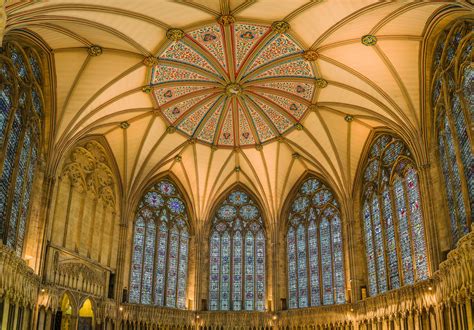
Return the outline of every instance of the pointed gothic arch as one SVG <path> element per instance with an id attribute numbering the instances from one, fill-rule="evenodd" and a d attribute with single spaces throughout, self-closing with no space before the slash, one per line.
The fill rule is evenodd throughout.
<path id="1" fill-rule="evenodd" d="M 264 215 L 260 204 L 252 193 L 243 184 L 237 184 L 228 188 L 220 197 L 214 207 L 209 223 L 209 310 L 256 310 L 261 311 L 265 310 L 266 286 L 266 242 L 267 236 Z"/>
<path id="2" fill-rule="evenodd" d="M 168 175 L 159 179 L 145 189 L 136 207 L 133 230 L 133 238 L 131 260 L 129 301 L 132 303 L 152 305 L 183 309 L 186 307 L 190 231 L 188 207 L 182 193 L 177 185 Z"/>

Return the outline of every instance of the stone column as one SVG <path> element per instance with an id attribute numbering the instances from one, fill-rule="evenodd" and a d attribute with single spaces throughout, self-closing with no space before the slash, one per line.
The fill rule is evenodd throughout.
<path id="1" fill-rule="evenodd" d="M 0 45 L 2 44 L 4 33 L 5 28 L 7 19 L 7 17 L 5 9 L 5 2 L 4 0 L 0 0 Z"/>

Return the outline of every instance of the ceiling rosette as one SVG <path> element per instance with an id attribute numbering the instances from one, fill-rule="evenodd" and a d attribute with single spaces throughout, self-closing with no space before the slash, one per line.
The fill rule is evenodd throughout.
<path id="1" fill-rule="evenodd" d="M 285 134 L 297 126 L 304 117 L 312 102 L 315 90 L 316 79 L 313 64 L 304 58 L 304 50 L 300 43 L 285 29 L 280 29 L 264 24 L 245 23 L 234 22 L 221 24 L 216 22 L 182 33 L 174 28 L 168 40 L 159 53 L 158 60 L 151 73 L 152 96 L 168 124 L 188 137 L 212 146 L 221 147 L 243 147 L 260 145 Z"/>

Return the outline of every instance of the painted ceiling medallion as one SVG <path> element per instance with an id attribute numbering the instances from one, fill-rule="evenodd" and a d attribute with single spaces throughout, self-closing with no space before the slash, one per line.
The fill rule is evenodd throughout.
<path id="1" fill-rule="evenodd" d="M 158 63 L 154 66 L 150 83 L 157 106 L 161 109 L 163 117 L 171 126 L 188 137 L 215 147 L 238 147 L 257 146 L 281 136 L 297 126 L 304 116 L 312 100 L 317 83 L 311 63 L 302 58 L 304 50 L 298 41 L 288 33 L 288 23 L 279 21 L 278 27 L 263 24 L 241 23 L 230 20 L 218 23 L 213 23 L 181 34 L 177 32 L 170 33 L 168 43 L 164 45 L 158 56 Z"/>

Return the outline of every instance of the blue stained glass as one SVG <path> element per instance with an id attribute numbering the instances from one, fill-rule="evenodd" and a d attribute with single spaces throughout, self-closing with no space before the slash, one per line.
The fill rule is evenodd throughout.
<path id="1" fill-rule="evenodd" d="M 210 303 L 209 306 L 210 310 L 219 310 L 219 284 L 220 262 L 220 236 L 215 230 L 212 234 L 210 244 L 210 270 L 209 299 Z"/>
<path id="2" fill-rule="evenodd" d="M 143 196 L 138 205 L 137 212 L 138 220 L 147 222 L 146 235 L 135 245 L 134 249 L 140 250 L 142 254 L 140 258 L 141 266 L 135 270 L 132 264 L 132 272 L 137 271 L 141 277 L 141 281 L 134 281 L 132 277 L 130 283 L 131 288 L 130 301 L 136 303 L 177 308 L 186 308 L 186 300 L 187 269 L 188 255 L 188 243 L 189 237 L 185 213 L 186 207 L 180 195 L 173 184 L 166 180 L 162 180 L 150 188 Z M 134 297 L 135 291 L 141 292 L 139 301 Z M 135 286 L 134 290 L 132 294 L 132 286 Z"/>
<path id="3" fill-rule="evenodd" d="M 384 134 L 384 135 L 379 136 L 374 142 L 371 148 L 370 154 L 370 158 L 378 156 L 380 156 L 382 151 L 386 146 L 392 139 L 393 138 L 389 135 Z"/>
<path id="4" fill-rule="evenodd" d="M 231 220 L 236 216 L 237 212 L 236 208 L 234 206 L 230 205 L 222 205 L 224 206 L 220 207 L 217 213 L 219 217 L 225 220 Z"/>
<path id="5" fill-rule="evenodd" d="M 455 143 L 452 135 L 450 126 L 448 121 L 446 119 L 444 130 L 446 142 L 447 150 L 451 164 L 452 180 L 453 178 L 454 187 L 458 187 L 454 192 L 456 203 L 458 207 L 458 211 L 459 221 L 458 226 L 460 237 L 467 233 L 469 229 L 467 225 L 468 221 L 467 216 L 465 212 L 464 200 L 462 190 L 460 189 L 461 185 L 461 177 L 460 172 L 457 161 L 455 148 L 454 145 Z"/>
<path id="6" fill-rule="evenodd" d="M 155 305 L 164 306 L 165 289 L 166 267 L 166 259 L 168 240 L 168 229 L 166 223 L 162 222 L 159 227 L 158 236 L 158 248 L 156 256 L 156 263 L 155 286 Z"/>
<path id="7" fill-rule="evenodd" d="M 3 223 L 7 217 L 6 212 L 8 192 L 10 189 L 11 180 L 13 176 L 13 172 L 15 165 L 15 160 L 18 148 L 20 136 L 23 126 L 20 113 L 19 111 L 16 111 L 14 117 L 13 124 L 10 133 L 8 137 L 8 141 L 4 161 L 3 168 L 3 172 L 1 176 L 0 183 L 0 218 Z M 3 230 L 3 224 L 0 228 Z M 3 231 L 1 234 L 3 235 Z"/>
<path id="8" fill-rule="evenodd" d="M 344 272 L 343 257 L 342 237 L 341 230 L 341 225 L 340 220 L 338 214 L 331 222 L 331 230 L 332 244 L 334 276 L 335 300 L 336 304 L 341 304 L 345 302 Z"/>
<path id="9" fill-rule="evenodd" d="M 313 197 L 313 204 L 318 207 L 322 207 L 332 199 L 332 194 L 330 191 L 326 190 L 319 190 Z"/>
<path id="10" fill-rule="evenodd" d="M 453 185 L 449 168 L 450 163 L 449 158 L 446 151 L 444 137 L 443 133 L 440 133 L 438 137 L 438 145 L 443 174 L 444 176 L 447 198 L 448 208 L 450 218 L 451 228 L 451 234 L 456 242 L 460 237 L 458 226 L 457 211 L 456 213 L 457 208 L 455 203 L 455 199 L 453 189 Z M 463 204 L 458 207 L 463 208 L 465 204 Z"/>
<path id="11" fill-rule="evenodd" d="M 25 64 L 25 60 L 23 56 L 17 48 L 12 45 L 10 47 L 10 57 L 16 68 L 19 77 L 23 79 L 25 79 L 27 75 L 27 69 Z"/>
<path id="12" fill-rule="evenodd" d="M 469 139 L 468 132 L 468 126 L 466 122 L 464 114 L 462 110 L 461 103 L 460 99 L 457 93 L 452 93 L 450 98 L 451 98 L 453 117 L 456 130 L 458 144 L 460 149 L 461 161 L 463 165 L 464 173 L 465 178 L 467 183 L 468 189 L 467 189 L 471 203 L 474 202 L 474 156 L 472 152 L 472 146 Z"/>
<path id="13" fill-rule="evenodd" d="M 178 268 L 179 268 L 178 275 L 178 290 L 177 307 L 183 309 L 186 307 L 186 294 L 187 274 L 188 252 L 188 245 L 189 237 L 186 229 L 181 230 L 180 239 L 179 263 Z"/>
<path id="14" fill-rule="evenodd" d="M 239 213 L 241 217 L 245 220 L 250 220 L 255 219 L 258 215 L 258 208 L 253 205 L 245 205 L 240 208 L 240 212 Z"/>
<path id="15" fill-rule="evenodd" d="M 363 209 L 364 219 L 364 227 L 366 248 L 367 262 L 368 269 L 369 291 L 369 295 L 373 296 L 377 294 L 377 276 L 375 264 L 375 255 L 373 243 L 373 237 L 371 219 L 371 215 L 370 208 L 367 202 L 366 202 Z"/>
<path id="16" fill-rule="evenodd" d="M 222 235 L 221 242 L 221 261 L 220 282 L 220 310 L 230 310 L 230 266 L 231 250 L 230 237 L 227 231 Z"/>
<path id="17" fill-rule="evenodd" d="M 307 277 L 308 271 L 306 265 L 307 260 L 306 251 L 306 235 L 304 225 L 300 224 L 297 229 L 297 254 L 298 286 L 298 307 L 308 307 L 308 282 Z"/>
<path id="18" fill-rule="evenodd" d="M 255 270 L 254 263 L 255 259 L 254 254 L 254 237 L 251 232 L 247 232 L 245 239 L 245 285 L 244 291 L 245 297 L 245 310 L 254 310 L 254 288 L 255 280 L 254 276 Z"/>
<path id="19" fill-rule="evenodd" d="M 388 263 L 389 267 L 390 287 L 391 289 L 400 288 L 400 280 L 398 272 L 398 260 L 396 248 L 395 226 L 393 217 L 391 201 L 390 192 L 387 186 L 386 186 L 382 194 L 382 198 L 383 216 L 385 229 L 386 233 L 387 247 Z"/>
<path id="20" fill-rule="evenodd" d="M 162 207 L 164 204 L 164 200 L 162 196 L 155 191 L 151 191 L 145 195 L 145 201 L 150 207 L 157 208 Z"/>
<path id="21" fill-rule="evenodd" d="M 413 264 L 412 260 L 412 256 L 411 241 L 409 235 L 409 226 L 408 222 L 406 205 L 407 205 L 405 200 L 403 184 L 400 178 L 397 178 L 394 182 L 395 203 L 397 211 L 399 226 L 399 234 L 402 266 L 404 283 L 405 285 L 414 283 Z"/>
<path id="22" fill-rule="evenodd" d="M 181 199 L 177 198 L 170 198 L 167 203 L 167 205 L 170 211 L 175 214 L 179 214 L 183 213 L 185 208 L 184 204 Z"/>
<path id="23" fill-rule="evenodd" d="M 42 81 L 42 74 L 40 65 L 36 55 L 30 54 L 28 57 L 30 65 L 31 68 L 34 76 L 38 83 L 41 83 Z"/>
<path id="24" fill-rule="evenodd" d="M 322 276 L 323 302 L 324 305 L 334 304 L 333 287 L 333 282 L 332 259 L 331 242 L 330 225 L 327 219 L 324 218 L 320 224 L 320 234 L 321 256 Z"/>
<path id="25" fill-rule="evenodd" d="M 242 235 L 238 230 L 234 235 L 233 240 L 233 264 L 232 299 L 233 303 L 232 310 L 242 310 Z"/>
<path id="26" fill-rule="evenodd" d="M 296 239 L 294 230 L 291 226 L 288 231 L 287 238 L 287 243 L 288 265 L 288 277 L 289 285 L 288 283 L 289 293 L 289 308 L 297 308 L 298 306 L 297 278 L 296 271 L 296 247 L 295 249 Z"/>
<path id="27" fill-rule="evenodd" d="M 309 205 L 309 199 L 305 196 L 300 196 L 302 197 L 298 197 L 293 203 L 293 207 L 292 208 L 294 212 L 303 212 Z"/>
<path id="28" fill-rule="evenodd" d="M 166 196 L 170 196 L 176 194 L 176 189 L 172 183 L 167 181 L 163 181 L 158 184 L 158 190 L 163 194 Z"/>
<path id="29" fill-rule="evenodd" d="M 22 253 L 23 244 L 25 233 L 26 224 L 30 203 L 30 198 L 33 182 L 34 174 L 36 166 L 37 160 L 37 149 L 36 145 L 33 145 L 31 153 L 28 167 L 27 180 L 26 184 L 25 191 L 22 202 L 21 213 L 19 223 L 18 235 L 16 249 L 16 254 L 20 257 Z"/>
<path id="30" fill-rule="evenodd" d="M 380 164 L 380 163 L 378 159 L 374 159 L 368 164 L 366 170 L 365 169 L 364 179 L 367 181 L 372 181 L 376 179 L 379 170 Z"/>
<path id="31" fill-rule="evenodd" d="M 463 95 L 466 101 L 471 118 L 471 122 L 472 121 L 474 120 L 474 93 L 472 89 L 473 89 L 474 83 L 474 69 L 472 65 L 468 65 L 464 68 L 463 72 L 463 76 L 462 85 Z"/>
<path id="32" fill-rule="evenodd" d="M 166 299 L 166 307 L 176 307 L 176 300 L 177 270 L 178 260 L 179 238 L 179 232 L 176 228 L 172 228 L 170 234 L 169 243 L 168 266 L 167 278 Z"/>
<path id="33" fill-rule="evenodd" d="M 338 204 L 330 190 L 316 178 L 309 178 L 302 184 L 293 203 L 292 211 L 289 215 L 289 227 L 287 235 L 288 271 L 289 285 L 288 289 L 290 308 L 301 308 L 326 304 L 340 303 L 345 301 L 344 261 L 342 249 L 342 238 L 340 229 Z M 325 223 L 320 225 L 318 237 L 318 221 Z M 339 232 L 331 234 L 332 229 Z M 333 225 L 332 221 L 337 221 Z"/>
<path id="34" fill-rule="evenodd" d="M 3 144 L 4 136 L 8 122 L 9 116 L 11 109 L 12 104 L 11 103 L 11 87 L 7 85 L 0 89 L 0 146 Z"/>
<path id="35" fill-rule="evenodd" d="M 321 303 L 320 293 L 319 270 L 319 259 L 318 246 L 317 231 L 317 227 L 314 221 L 311 221 L 308 227 L 308 235 L 309 257 L 310 283 L 311 295 L 311 306 L 319 306 Z"/>
<path id="36" fill-rule="evenodd" d="M 321 184 L 318 180 L 314 179 L 309 179 L 305 181 L 301 187 L 300 191 L 304 194 L 310 194 L 315 192 L 321 185 Z"/>
<path id="37" fill-rule="evenodd" d="M 146 225 L 145 244 L 145 249 L 143 267 L 142 289 L 141 296 L 141 304 L 151 304 L 152 300 L 152 293 L 153 271 L 154 256 L 155 248 L 156 228 L 155 224 L 153 220 L 148 220 Z"/>
<path id="38" fill-rule="evenodd" d="M 15 181 L 14 183 L 13 196 L 11 206 L 10 221 L 7 238 L 7 246 L 14 249 L 16 247 L 17 231 L 18 219 L 25 180 L 27 175 L 27 164 L 30 153 L 31 142 L 30 135 L 30 131 L 28 130 L 25 135 L 21 148 L 19 160 L 17 166 L 16 164 L 17 170 Z"/>
<path id="39" fill-rule="evenodd" d="M 404 148 L 404 145 L 402 141 L 396 140 L 388 145 L 388 146 L 385 150 L 383 156 L 383 161 L 384 165 L 392 165 L 397 158 L 402 152 Z"/>
<path id="40" fill-rule="evenodd" d="M 131 269 L 130 292 L 129 301 L 132 303 L 140 303 L 141 278 L 143 261 L 143 253 L 145 234 L 145 224 L 144 219 L 140 217 L 135 221 L 134 236 L 133 244 L 132 261 Z"/>
<path id="41" fill-rule="evenodd" d="M 371 204 L 372 208 L 372 218 L 374 234 L 375 249 L 377 261 L 378 288 L 378 292 L 381 293 L 387 291 L 387 285 L 385 263 L 385 253 L 383 243 L 383 236 L 381 220 L 381 213 L 378 198 L 379 196 L 373 195 Z"/>
<path id="42" fill-rule="evenodd" d="M 232 204 L 237 205 L 243 205 L 249 202 L 249 198 L 247 194 L 241 191 L 234 191 L 236 192 L 232 192 L 229 196 L 229 200 Z"/>
<path id="43" fill-rule="evenodd" d="M 262 231 L 257 233 L 256 240 L 256 310 L 263 311 L 265 308 L 265 239 L 264 235 Z"/>
<path id="44" fill-rule="evenodd" d="M 211 310 L 264 310 L 265 294 L 265 247 L 263 223 L 259 210 L 254 201 L 243 191 L 237 190 L 230 193 L 224 202 L 217 209 L 213 222 L 212 232 L 223 237 L 216 236 L 211 239 L 211 245 L 216 244 L 215 240 L 220 239 L 220 243 L 211 248 L 210 255 L 210 275 L 209 298 Z"/>
<path id="45" fill-rule="evenodd" d="M 414 251 L 416 270 L 416 276 L 417 280 L 424 280 L 429 277 L 426 256 L 426 247 L 422 215 L 421 212 L 421 202 L 419 194 L 418 180 L 416 172 L 414 169 L 409 169 L 406 174 L 406 182 L 408 198 L 410 209 L 412 236 L 414 247 Z"/>
<path id="46" fill-rule="evenodd" d="M 33 109 L 34 109 L 38 116 L 42 117 L 43 113 L 43 107 L 40 95 L 38 91 L 34 86 L 31 93 L 32 99 Z"/>

